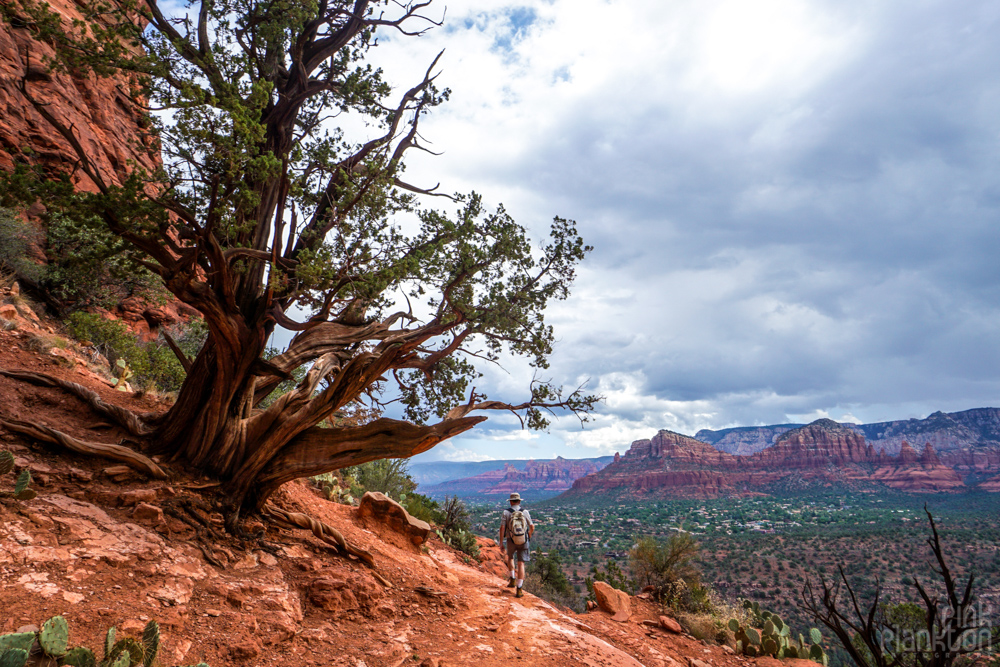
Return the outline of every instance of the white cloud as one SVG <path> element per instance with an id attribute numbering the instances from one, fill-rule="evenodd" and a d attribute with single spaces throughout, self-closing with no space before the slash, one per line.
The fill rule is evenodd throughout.
<path id="1" fill-rule="evenodd" d="M 995 260 L 1000 103 L 994 75 L 1000 60 L 990 28 L 1000 19 L 1000 10 L 983 0 L 948 3 L 835 3 L 817 0 L 634 2 L 595 0 L 528 1 L 517 4 L 449 3 L 447 27 L 418 40 L 397 40 L 376 51 L 393 81 L 407 86 L 444 45 L 440 82 L 454 88 L 453 100 L 426 120 L 422 132 L 444 156 L 421 156 L 408 168 L 411 178 L 453 190 L 477 189 L 540 236 L 554 213 L 576 218 L 583 236 L 598 248 L 580 270 L 574 296 L 548 313 L 559 339 L 549 376 L 566 384 L 584 377 L 609 398 L 583 431 L 571 416 L 555 421 L 551 435 L 525 445 L 548 447 L 549 437 L 565 442 L 569 451 L 611 453 L 664 427 L 691 434 L 700 429 L 829 417 L 845 421 L 894 419 L 1000 403 L 1000 352 L 993 341 L 1000 326 L 1000 270 Z M 524 363 L 488 370 L 481 387 L 494 398 L 520 399 L 532 375 Z M 496 434 L 519 426 L 510 416 L 490 415 L 491 434 L 473 446 L 494 453 Z"/>

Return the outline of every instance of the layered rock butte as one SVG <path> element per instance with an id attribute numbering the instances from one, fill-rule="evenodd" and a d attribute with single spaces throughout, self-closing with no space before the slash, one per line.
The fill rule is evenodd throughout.
<path id="1" fill-rule="evenodd" d="M 599 472 L 577 480 L 564 497 L 610 493 L 642 496 L 707 498 L 725 496 L 741 496 L 810 488 L 840 486 L 857 489 L 886 487 L 909 492 L 965 491 L 968 487 L 955 468 L 943 462 L 931 444 L 927 442 L 919 453 L 907 442 L 902 442 L 897 456 L 878 450 L 853 428 L 823 418 L 805 426 L 782 432 L 773 446 L 748 456 L 740 456 L 720 451 L 708 443 L 665 430 L 658 432 L 652 439 L 634 441 L 625 455 Z M 997 468 L 982 464 L 978 472 L 997 472 Z M 992 489 L 987 483 L 980 488 Z"/>
<path id="2" fill-rule="evenodd" d="M 963 472 L 985 471 L 1000 469 L 1000 408 L 977 408 L 953 413 L 936 412 L 923 419 L 911 419 L 865 424 L 842 424 L 864 436 L 869 444 L 890 454 L 899 454 L 903 442 L 930 443 L 944 463 Z M 782 424 L 776 425 L 732 428 L 716 430 L 703 429 L 697 432 L 694 438 L 712 445 L 721 451 L 733 454 L 750 455 L 770 447 L 787 431 L 803 426 L 802 424 Z"/>

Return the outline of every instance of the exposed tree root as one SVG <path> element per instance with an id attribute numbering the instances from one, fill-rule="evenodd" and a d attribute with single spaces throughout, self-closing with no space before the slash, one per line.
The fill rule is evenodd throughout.
<path id="1" fill-rule="evenodd" d="M 333 546 L 343 553 L 355 556 L 370 567 L 375 567 L 374 559 L 371 553 L 349 543 L 340 532 L 327 524 L 305 514 L 286 511 L 276 507 L 272 504 L 268 504 L 263 508 L 262 513 L 269 518 L 290 528 L 300 528 L 311 530 L 316 537 Z"/>
<path id="2" fill-rule="evenodd" d="M 53 377 L 45 374 L 32 372 L 0 369 L 1 375 L 39 386 L 59 388 L 73 395 L 87 403 L 95 412 L 107 416 L 135 437 L 144 437 L 150 435 L 152 431 L 136 414 L 124 408 L 107 403 L 95 392 L 79 384 Z"/>
<path id="3" fill-rule="evenodd" d="M 83 441 L 47 427 L 18 420 L 11 420 L 0 418 L 0 425 L 11 431 L 39 441 L 60 445 L 76 453 L 95 456 L 123 463 L 156 479 L 165 479 L 169 477 L 163 469 L 147 457 L 129 448 L 118 445 Z"/>
<path id="4" fill-rule="evenodd" d="M 189 498 L 179 498 L 163 502 L 161 506 L 164 512 L 190 526 L 195 532 L 194 543 L 202 553 L 207 562 L 220 569 L 226 569 L 226 564 L 215 557 L 213 546 L 206 538 L 206 534 L 218 543 L 222 536 L 215 531 L 210 521 L 200 514 L 195 508 L 197 504 Z"/>

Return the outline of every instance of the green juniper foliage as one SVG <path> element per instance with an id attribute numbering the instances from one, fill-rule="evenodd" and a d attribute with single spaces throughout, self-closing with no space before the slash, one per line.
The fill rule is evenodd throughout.
<path id="1" fill-rule="evenodd" d="M 367 60 L 379 34 L 414 35 L 432 27 L 430 2 L 202 0 L 183 7 L 146 0 L 81 0 L 82 19 L 69 26 L 42 1 L 20 0 L 0 5 L 0 17 L 25 27 L 54 50 L 43 66 L 78 76 L 113 76 L 138 117 L 132 162 L 114 174 L 103 173 L 77 141 L 78 169 L 95 184 L 94 192 L 76 192 L 68 176 L 52 177 L 25 156 L 0 182 L 0 206 L 24 206 L 42 199 L 69 247 L 76 243 L 123 251 L 174 296 L 203 314 L 207 339 L 190 363 L 171 413 L 148 418 L 142 435 L 154 450 L 222 479 L 230 528 L 243 511 L 257 511 L 280 483 L 378 459 L 412 456 L 485 420 L 469 412 L 488 409 L 515 410 L 531 428 L 544 428 L 550 411 L 563 408 L 584 416 L 598 399 L 578 391 L 566 392 L 544 377 L 555 334 L 543 315 L 551 301 L 567 298 L 577 265 L 589 251 L 571 221 L 555 217 L 547 241 L 537 246 L 501 206 L 490 210 L 476 192 L 450 195 L 440 210 L 425 207 L 437 191 L 404 181 L 404 154 L 422 147 L 417 123 L 450 97 L 436 82 L 436 58 L 416 86 L 398 90 Z M 520 403 L 493 400 L 474 390 L 478 363 L 499 363 L 511 355 L 526 358 L 537 374 Z M 27 76 L 20 89 L 41 116 L 74 144 L 74 129 L 62 126 L 35 94 Z M 269 356 L 266 343 L 278 325 L 296 332 L 288 350 Z M 389 398 L 401 400 L 406 422 L 378 417 Z M 336 417 L 361 403 L 372 418 L 361 424 Z M 308 369 L 292 389 L 282 392 L 302 368 Z"/>

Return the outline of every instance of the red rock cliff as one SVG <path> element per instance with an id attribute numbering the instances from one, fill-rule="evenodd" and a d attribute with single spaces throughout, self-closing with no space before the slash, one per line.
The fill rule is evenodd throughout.
<path id="1" fill-rule="evenodd" d="M 27 27 L 17 28 L 0 21 L 0 125 L 0 169 L 12 170 L 15 160 L 44 165 L 51 174 L 69 172 L 78 189 L 95 191 L 94 183 L 80 170 L 72 168 L 78 158 L 69 143 L 41 117 L 19 88 L 25 76 L 27 89 L 35 99 L 47 105 L 48 111 L 73 131 L 84 148 L 93 159 L 102 177 L 113 182 L 117 181 L 116 175 L 127 171 L 127 161 L 134 160 L 147 169 L 154 169 L 160 162 L 158 147 L 139 144 L 141 116 L 122 90 L 126 83 L 118 79 L 104 79 L 91 75 L 83 77 L 47 73 L 42 65 L 42 59 L 55 53 L 47 43 L 36 41 Z M 83 18 L 76 4 L 68 0 L 49 0 L 50 7 L 64 18 L 64 26 Z"/>
<path id="2" fill-rule="evenodd" d="M 929 443 L 919 455 L 908 443 L 904 443 L 899 457 L 892 457 L 866 443 L 863 435 L 848 427 L 826 419 L 784 433 L 773 446 L 749 456 L 736 456 L 718 451 L 708 444 L 676 433 L 661 431 L 651 439 L 635 441 L 625 455 L 598 473 L 576 480 L 568 495 L 610 491 L 660 496 L 709 497 L 731 494 L 742 495 L 766 492 L 776 486 L 788 486 L 844 484 L 850 486 L 884 485 L 907 491 L 952 491 L 965 487 L 956 472 L 940 461 Z"/>

